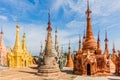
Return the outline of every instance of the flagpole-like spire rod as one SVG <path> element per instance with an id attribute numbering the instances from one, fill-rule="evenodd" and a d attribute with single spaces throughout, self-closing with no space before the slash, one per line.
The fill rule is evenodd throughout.
<path id="1" fill-rule="evenodd" d="M 87 7 L 89 10 L 89 0 L 87 0 Z"/>
<path id="2" fill-rule="evenodd" d="M 48 22 L 50 22 L 50 10 L 49 8 L 48 17 Z"/>

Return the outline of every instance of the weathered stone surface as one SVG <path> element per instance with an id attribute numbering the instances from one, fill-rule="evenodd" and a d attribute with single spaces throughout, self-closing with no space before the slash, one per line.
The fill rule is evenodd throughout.
<path id="1" fill-rule="evenodd" d="M 5 66 L 7 66 L 7 52 L 6 48 L 4 44 L 4 34 L 1 28 L 0 37 L 0 65 Z"/>
<path id="2" fill-rule="evenodd" d="M 90 15 L 91 11 L 89 7 L 89 0 L 88 1 L 88 7 L 86 12 L 87 16 L 87 23 L 86 36 L 84 38 L 83 42 L 83 46 L 81 49 L 80 47 L 74 58 L 74 73 L 80 75 L 85 75 L 100 76 L 104 76 L 111 75 L 110 72 L 110 55 L 108 49 L 108 42 L 107 35 L 106 33 L 105 44 L 105 49 L 103 55 L 100 47 L 100 39 L 98 34 L 98 38 L 97 43 L 95 42 L 92 30 L 91 21 Z"/>
<path id="3" fill-rule="evenodd" d="M 71 47 L 70 46 L 70 41 L 69 44 L 68 51 L 67 60 L 66 67 L 72 67 L 72 69 L 74 65 L 73 62 L 72 56 L 70 51 Z"/>
<path id="4" fill-rule="evenodd" d="M 59 76 L 60 72 L 59 67 L 55 58 L 54 51 L 53 53 L 52 46 L 52 35 L 51 34 L 52 30 L 50 20 L 50 13 L 48 13 L 49 19 L 48 17 L 49 21 L 48 19 L 48 24 L 47 31 L 48 31 L 46 43 L 45 49 L 45 53 L 43 57 L 43 64 L 41 64 L 38 70 L 38 75 L 48 77 Z"/>

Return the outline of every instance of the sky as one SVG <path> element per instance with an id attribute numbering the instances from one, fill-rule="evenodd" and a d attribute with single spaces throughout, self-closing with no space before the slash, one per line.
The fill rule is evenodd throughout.
<path id="1" fill-rule="evenodd" d="M 32 52 L 33 55 L 39 55 L 41 42 L 44 46 L 47 33 L 46 28 L 47 28 L 48 16 L 48 12 L 50 8 L 51 19 L 52 33 L 53 46 L 54 44 L 54 40 L 55 30 L 57 26 L 58 31 L 58 35 L 59 47 L 63 46 L 64 47 L 64 51 L 67 52 L 68 45 L 69 39 L 71 43 L 71 51 L 76 50 L 78 50 L 78 47 L 79 33 L 81 37 L 83 37 L 84 31 L 85 28 L 86 30 L 86 16 L 85 12 L 87 8 L 87 0 L 0 0 L 0 27 L 2 27 L 4 32 L 4 38 L 5 46 L 9 46 L 13 48 L 15 42 L 16 30 L 16 23 L 18 23 L 20 27 L 20 38 L 22 42 L 22 36 L 24 32 L 26 32 L 27 46 L 28 51 Z M 92 27 L 95 39 L 96 41 L 97 39 L 98 31 L 100 31 L 101 47 L 104 52 L 104 47 L 105 31 L 107 30 L 108 37 L 109 41 L 109 49 L 110 53 L 112 52 L 113 42 L 115 43 L 116 50 L 119 50 L 120 48 L 120 0 L 90 0 L 90 8 L 92 11 L 91 17 L 92 21 Z"/>

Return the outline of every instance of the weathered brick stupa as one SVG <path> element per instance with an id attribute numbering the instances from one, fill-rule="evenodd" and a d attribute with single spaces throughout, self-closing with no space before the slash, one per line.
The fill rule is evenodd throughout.
<path id="1" fill-rule="evenodd" d="M 0 65 L 5 66 L 7 66 L 7 51 L 4 45 L 4 34 L 1 28 L 0 37 Z"/>
<path id="2" fill-rule="evenodd" d="M 66 67 L 72 67 L 73 69 L 73 64 L 74 66 L 72 56 L 70 50 L 71 49 L 70 44 L 70 40 L 69 42 L 68 51 L 67 60 Z"/>
<path id="3" fill-rule="evenodd" d="M 41 64 L 38 70 L 38 75 L 46 77 L 49 77 L 58 76 L 60 71 L 59 68 L 59 67 L 56 61 L 54 53 L 52 51 L 52 37 L 51 33 L 52 31 L 50 19 L 50 11 L 48 14 L 48 23 L 47 32 L 48 30 L 46 43 L 45 50 L 45 54 L 43 58 L 43 64 Z"/>
<path id="4" fill-rule="evenodd" d="M 113 52 L 111 56 L 112 62 L 114 63 L 115 67 L 114 71 L 115 69 L 115 75 L 119 75 L 120 77 L 120 51 L 118 49 L 118 53 L 116 53 L 115 46 L 114 44 L 113 46 L 113 50 L 112 48 Z"/>
<path id="5" fill-rule="evenodd" d="M 90 13 L 92 12 L 89 7 L 89 0 L 87 2 L 87 9 L 86 13 L 87 17 L 86 21 L 87 21 L 86 35 L 84 35 L 83 40 L 83 44 L 81 48 L 80 44 L 81 46 L 81 41 L 79 41 L 79 49 L 75 56 L 74 57 L 74 73 L 80 75 L 87 75 L 102 76 L 110 75 L 110 55 L 108 49 L 108 44 L 107 33 L 106 31 L 105 45 L 105 49 L 103 54 L 102 55 L 102 51 L 100 47 L 100 37 L 98 32 L 98 37 L 97 44 L 94 38 L 94 36 L 92 30 L 91 20 Z"/>

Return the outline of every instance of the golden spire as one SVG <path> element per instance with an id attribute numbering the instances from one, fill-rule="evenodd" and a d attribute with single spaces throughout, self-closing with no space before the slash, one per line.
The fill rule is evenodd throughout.
<path id="1" fill-rule="evenodd" d="M 14 49 L 18 49 L 21 45 L 20 44 L 20 31 L 19 33 L 20 30 L 18 24 L 16 26 L 16 38 L 15 42 Z"/>
<path id="2" fill-rule="evenodd" d="M 97 46 L 96 42 L 95 42 L 92 30 L 91 20 L 90 15 L 91 11 L 92 12 L 89 7 L 89 0 L 87 2 L 87 12 L 86 10 L 87 18 L 87 23 L 86 36 L 85 41 L 83 47 L 83 49 L 88 49 L 95 50 Z"/>
<path id="3" fill-rule="evenodd" d="M 27 50 L 26 43 L 26 33 L 24 33 L 23 36 L 22 44 L 22 48 L 23 50 Z"/>

